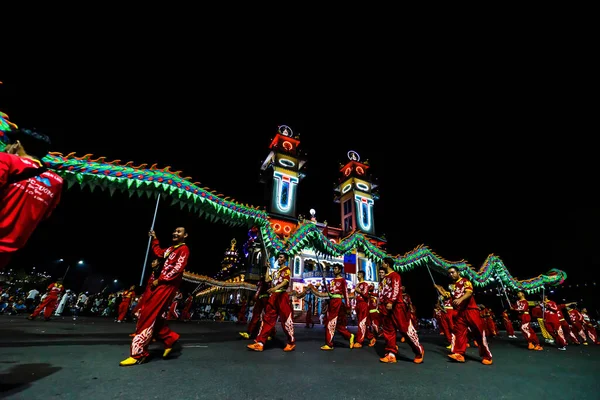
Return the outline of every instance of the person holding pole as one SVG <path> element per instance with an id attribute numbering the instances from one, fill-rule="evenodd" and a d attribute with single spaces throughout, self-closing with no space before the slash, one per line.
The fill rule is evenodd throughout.
<path id="1" fill-rule="evenodd" d="M 164 342 L 165 347 L 163 358 L 167 357 L 172 350 L 174 344 L 179 338 L 179 334 L 171 331 L 162 315 L 177 293 L 182 280 L 184 270 L 188 262 L 190 252 L 188 246 L 184 243 L 188 235 L 186 227 L 177 227 L 172 234 L 172 245 L 166 249 L 161 248 L 155 233 L 152 229 L 149 234 L 152 238 L 152 249 L 155 256 L 164 258 L 164 264 L 160 275 L 152 283 L 152 289 L 141 310 L 130 349 L 130 357 L 120 362 L 119 366 L 130 366 L 143 363 L 149 354 L 148 347 L 154 335 Z"/>

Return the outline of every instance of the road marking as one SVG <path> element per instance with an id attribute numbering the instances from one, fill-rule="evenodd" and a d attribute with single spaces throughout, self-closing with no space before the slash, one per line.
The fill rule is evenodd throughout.
<path id="1" fill-rule="evenodd" d="M 184 345 L 181 347 L 188 348 L 206 348 L 209 346 L 201 345 Z"/>

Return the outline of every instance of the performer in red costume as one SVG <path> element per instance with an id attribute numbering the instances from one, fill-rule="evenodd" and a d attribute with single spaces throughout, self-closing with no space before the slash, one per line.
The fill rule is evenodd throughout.
<path id="1" fill-rule="evenodd" d="M 317 297 L 329 297 L 329 305 L 327 311 L 327 322 L 325 331 L 326 337 L 326 341 L 325 345 L 321 346 L 321 350 L 329 351 L 334 349 L 333 337 L 336 331 L 340 333 L 345 339 L 349 340 L 349 347 L 353 349 L 355 335 L 350 332 L 347 328 L 347 315 L 350 311 L 349 304 L 349 299 L 346 281 L 342 274 L 342 267 L 339 265 L 333 265 L 334 278 L 329 283 L 327 293 L 318 292 L 311 284 L 310 289 Z"/>
<path id="2" fill-rule="evenodd" d="M 307 310 L 305 320 L 305 328 L 312 328 L 314 327 L 313 314 L 313 306 L 311 301 L 307 302 Z"/>
<path id="3" fill-rule="evenodd" d="M 192 294 L 189 294 L 185 301 L 183 311 L 182 309 L 181 315 L 181 319 L 185 322 L 187 322 L 191 320 L 191 316 L 192 316 L 191 312 L 191 308 L 193 304 L 193 299 L 194 299 Z"/>
<path id="4" fill-rule="evenodd" d="M 574 332 L 569 325 L 565 318 L 564 313 L 566 313 L 569 306 L 576 304 L 576 302 L 571 302 L 573 303 L 559 304 L 557 305 L 558 307 L 557 313 L 559 321 L 563 330 L 566 339 L 568 337 L 573 343 L 579 345 L 581 344 L 578 339 Z M 563 314 L 563 310 L 565 310 L 564 312 Z"/>
<path id="5" fill-rule="evenodd" d="M 544 296 L 543 300 L 544 322 L 545 327 L 548 332 L 553 338 L 557 344 L 559 350 L 565 351 L 567 343 L 559 318 L 558 313 L 559 309 L 557 304 L 553 301 Z"/>
<path id="6" fill-rule="evenodd" d="M 118 309 L 118 317 L 116 322 L 120 323 L 124 321 L 126 317 L 132 301 L 135 296 L 135 285 L 133 285 L 127 290 L 123 291 L 121 298 L 122 298 L 121 302 Z"/>
<path id="7" fill-rule="evenodd" d="M 401 287 L 402 293 L 402 298 L 405 304 L 406 310 L 407 310 L 407 314 L 412 322 L 413 325 L 418 332 L 418 320 L 416 314 L 416 308 L 412 302 L 412 300 L 410 296 L 406 291 L 405 285 Z M 402 336 L 401 341 L 403 342 L 406 340 Z"/>
<path id="8" fill-rule="evenodd" d="M 58 279 L 55 283 L 50 284 L 47 288 L 47 295 L 45 298 L 38 306 L 28 318 L 30 320 L 34 320 L 44 309 L 44 318 L 47 322 L 56 308 L 59 295 L 64 291 L 64 287 L 62 284 L 62 279 Z"/>
<path id="9" fill-rule="evenodd" d="M 239 335 L 246 339 L 250 339 L 254 335 L 255 331 L 259 326 L 258 322 L 262 321 L 263 313 L 265 309 L 269 299 L 269 293 L 266 291 L 271 287 L 265 280 L 265 275 L 261 275 L 261 276 L 257 284 L 257 288 L 254 297 L 254 307 L 252 312 L 252 316 L 247 328 L 246 332 L 239 332 Z"/>
<path id="10" fill-rule="evenodd" d="M 358 282 L 355 288 L 355 295 L 356 303 L 355 310 L 357 315 L 358 327 L 356 340 L 353 347 L 356 348 L 362 348 L 364 339 L 367 337 L 367 331 L 369 320 L 369 305 L 370 289 L 372 285 L 364 281 L 365 275 L 365 271 L 361 270 L 357 273 Z"/>
<path id="11" fill-rule="evenodd" d="M 470 328 L 473 339 L 477 342 L 480 356 L 484 365 L 492 365 L 492 355 L 489 347 L 484 329 L 484 323 L 480 317 L 480 313 L 473 294 L 473 286 L 471 282 L 465 278 L 460 276 L 458 269 L 455 267 L 450 267 L 448 271 L 453 283 L 449 285 L 450 292 L 444 294 L 447 298 L 449 293 L 453 297 L 452 305 L 456 311 L 456 315 L 454 319 L 454 324 L 451 353 L 449 357 L 455 361 L 461 362 L 465 362 L 464 355 L 468 344 L 467 333 L 468 329 Z"/>
<path id="12" fill-rule="evenodd" d="M 507 332 L 508 337 L 511 338 L 516 338 L 514 328 L 510 319 L 510 317 L 508 313 L 508 310 L 503 310 L 502 315 L 503 323 Z"/>
<path id="13" fill-rule="evenodd" d="M 247 322 L 246 314 L 247 306 L 247 301 L 245 297 L 244 297 L 241 302 L 240 307 L 237 318 L 238 318 L 237 324 L 246 324 Z"/>
<path id="14" fill-rule="evenodd" d="M 163 341 L 165 347 L 163 358 L 167 357 L 172 350 L 174 344 L 179 338 L 178 334 L 170 330 L 162 315 L 171 303 L 181 283 L 183 274 L 189 258 L 189 249 L 185 243 L 188 233 L 184 227 L 177 227 L 172 234 L 173 245 L 166 249 L 161 248 L 154 231 L 149 232 L 152 239 L 152 249 L 155 255 L 165 259 L 160 276 L 152 282 L 152 289 L 149 296 L 144 302 L 136 328 L 136 334 L 132 341 L 130 352 L 130 357 L 120 362 L 120 366 L 129 366 L 143 363 L 148 355 L 148 346 L 154 336 Z"/>
<path id="15" fill-rule="evenodd" d="M 255 343 L 247 346 L 247 348 L 256 351 L 263 351 L 263 348 L 269 336 L 273 334 L 278 316 L 287 339 L 287 344 L 283 350 L 286 352 L 295 350 L 295 340 L 292 310 L 290 304 L 290 300 L 287 291 L 291 278 L 291 272 L 287 264 L 287 253 L 279 252 L 277 260 L 279 269 L 275 271 L 272 278 L 269 275 L 265 281 L 273 286 L 266 291 L 270 294 L 266 307 L 262 322 Z"/>
<path id="16" fill-rule="evenodd" d="M 369 342 L 368 346 L 372 347 L 376 344 L 377 338 L 381 333 L 381 321 L 380 314 L 378 308 L 378 293 L 375 289 L 374 285 L 370 284 L 369 287 L 369 291 L 368 312 L 367 323 L 368 329 L 366 333 L 366 338 Z"/>
<path id="17" fill-rule="evenodd" d="M 583 324 L 585 331 L 590 339 L 594 344 L 600 345 L 600 341 L 598 339 L 597 331 L 592 323 L 590 318 L 588 314 L 587 308 L 582 308 L 581 313 L 583 317 Z"/>
<path id="18" fill-rule="evenodd" d="M 423 362 L 424 356 L 424 348 L 420 343 L 416 329 L 408 314 L 402 295 L 402 285 L 400 275 L 392 269 L 394 263 L 394 259 L 390 257 L 385 257 L 381 265 L 385 270 L 386 274 L 380 286 L 379 293 L 379 309 L 383 317 L 383 333 L 386 343 L 385 350 L 387 354 L 380 361 L 386 363 L 397 363 L 396 354 L 398 350 L 396 343 L 397 329 L 408 342 L 415 355 L 413 362 L 419 364 Z"/>
<path id="19" fill-rule="evenodd" d="M 588 345 L 586 336 L 583 325 L 584 321 L 584 318 L 580 311 L 575 308 L 571 305 L 567 305 L 567 311 L 572 323 L 572 331 L 581 338 L 583 345 Z M 575 303 L 570 303 L 573 304 Z"/>
<path id="20" fill-rule="evenodd" d="M 434 285 L 434 286 L 440 295 L 440 300 L 442 308 L 443 313 L 441 315 L 441 328 L 446 338 L 448 344 L 447 348 L 451 350 L 453 338 L 452 339 L 454 327 L 454 319 L 456 315 L 456 311 L 452 304 L 453 299 L 451 293 L 447 292 L 442 286 L 438 285 Z"/>
<path id="21" fill-rule="evenodd" d="M 514 306 L 510 307 L 515 310 L 519 313 L 520 323 L 521 323 L 520 328 L 521 331 L 528 342 L 528 349 L 538 351 L 544 350 L 540 344 L 539 339 L 536 333 L 530 325 L 531 318 L 529 310 L 529 302 L 526 300 L 524 292 L 520 291 L 517 294 L 518 300 Z"/>
<path id="22" fill-rule="evenodd" d="M 0 153 L 0 270 L 4 269 L 9 262 L 15 252 L 23 248 L 39 223 L 49 217 L 60 201 L 63 184 L 63 180 L 58 174 L 43 167 L 40 160 L 48 153 L 50 146 L 49 137 L 30 130 L 19 130 L 5 133 L 10 142 L 5 149 L 5 153 Z"/>

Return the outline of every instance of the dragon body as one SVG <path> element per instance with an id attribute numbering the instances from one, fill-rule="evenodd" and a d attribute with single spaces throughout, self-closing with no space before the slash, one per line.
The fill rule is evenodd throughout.
<path id="1" fill-rule="evenodd" d="M 392 256 L 369 241 L 367 237 L 358 230 L 336 243 L 331 242 L 314 223 L 300 222 L 297 228 L 285 241 L 278 236 L 271 225 L 268 213 L 258 207 L 243 204 L 191 181 L 189 177 L 182 177 L 180 172 L 171 171 L 170 167 L 158 168 L 154 165 L 141 164 L 136 166 L 131 162 L 107 161 L 105 157 L 93 158 L 91 154 L 78 157 L 73 153 L 65 155 L 52 152 L 42 160 L 46 166 L 61 175 L 70 189 L 74 185 L 84 188 L 108 190 L 112 194 L 116 189 L 150 198 L 158 195 L 171 200 L 171 205 L 178 205 L 182 208 L 186 207 L 192 212 L 213 222 L 219 221 L 234 226 L 257 226 L 267 249 L 273 254 L 279 251 L 285 251 L 291 256 L 298 254 L 305 248 L 313 248 L 324 257 L 340 257 L 356 248 L 372 261 L 378 262 L 389 256 L 394 258 L 396 270 L 402 272 L 425 266 L 444 272 L 451 267 L 456 267 L 478 287 L 490 285 L 495 279 L 500 279 L 506 287 L 530 293 L 540 291 L 546 285 L 560 285 L 566 278 L 566 272 L 556 269 L 530 279 L 518 280 L 512 276 L 500 258 L 491 254 L 476 271 L 464 260 L 454 262 L 443 259 L 423 244 L 403 255 Z M 240 286 L 239 282 L 221 282 L 202 275 L 186 272 L 183 278 L 191 282 L 206 283 L 214 286 L 236 288 Z M 0 151 L 4 150 L 4 132 L 16 127 L 5 114 L 0 113 Z M 253 289 L 254 285 L 245 282 L 244 288 Z"/>

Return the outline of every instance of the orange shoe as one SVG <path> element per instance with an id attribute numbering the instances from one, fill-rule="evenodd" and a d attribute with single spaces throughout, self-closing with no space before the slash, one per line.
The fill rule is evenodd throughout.
<path id="1" fill-rule="evenodd" d="M 360 343 L 354 343 L 353 348 L 361 348 L 364 346 Z"/>
<path id="2" fill-rule="evenodd" d="M 543 347 L 538 344 L 539 345 L 537 345 L 532 349 L 535 351 L 542 351 L 543 349 Z"/>
<path id="3" fill-rule="evenodd" d="M 381 358 L 380 357 L 380 362 L 387 363 L 396 363 L 397 361 L 395 355 L 392 353 L 388 353 L 385 357 Z"/>
<path id="4" fill-rule="evenodd" d="M 424 355 L 424 349 L 422 345 L 421 347 L 421 354 L 415 357 L 413 361 L 414 363 L 419 364 L 423 363 Z"/>
<path id="5" fill-rule="evenodd" d="M 468 342 L 466 345 L 467 348 L 470 348 L 470 344 Z"/>
<path id="6" fill-rule="evenodd" d="M 136 335 L 136 333 L 133 333 L 129 334 L 129 337 L 135 337 Z"/>
<path id="7" fill-rule="evenodd" d="M 405 338 L 403 337 L 401 337 L 401 341 L 400 339 L 401 343 L 403 343 L 405 342 Z"/>
<path id="8" fill-rule="evenodd" d="M 262 352 L 263 350 L 263 344 L 259 342 L 255 342 L 255 343 L 247 345 L 247 348 L 251 350 L 256 351 Z"/>
<path id="9" fill-rule="evenodd" d="M 492 359 L 483 359 L 482 362 L 482 364 L 487 365 L 492 365 L 493 361 L 492 363 Z"/>
<path id="10" fill-rule="evenodd" d="M 285 352 L 289 352 L 294 350 L 296 346 L 295 344 L 287 344 L 283 350 Z"/>
<path id="11" fill-rule="evenodd" d="M 447 356 L 455 361 L 463 363 L 465 362 L 464 356 L 460 354 L 454 353 L 450 354 Z"/>
<path id="12" fill-rule="evenodd" d="M 535 349 L 535 345 L 531 342 L 528 343 L 528 348 L 529 350 L 533 350 Z"/>
<path id="13" fill-rule="evenodd" d="M 477 347 L 479 347 L 478 342 L 474 340 L 473 342 L 475 347 L 479 348 Z"/>
<path id="14" fill-rule="evenodd" d="M 334 348 L 327 345 L 324 345 L 323 347 L 322 345 L 320 349 L 326 351 L 330 351 L 334 349 Z"/>
<path id="15" fill-rule="evenodd" d="M 375 339 L 377 338 L 372 338 L 370 341 L 368 346 L 371 347 L 375 346 L 377 340 Z"/>

